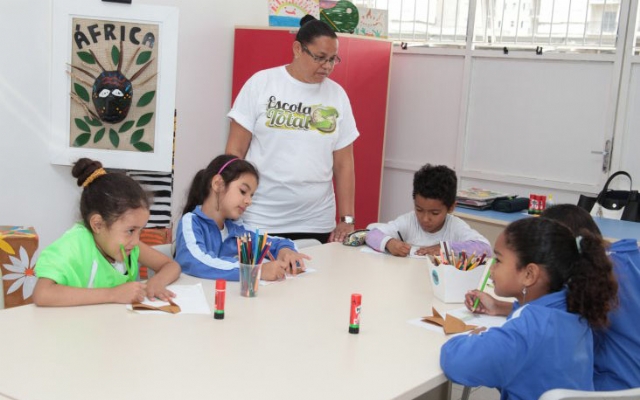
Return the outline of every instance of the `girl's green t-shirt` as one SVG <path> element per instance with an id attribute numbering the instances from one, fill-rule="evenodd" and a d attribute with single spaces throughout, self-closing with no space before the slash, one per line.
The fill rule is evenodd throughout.
<path id="1" fill-rule="evenodd" d="M 130 253 L 129 261 L 133 267 L 134 273 L 130 275 L 119 272 L 99 251 L 92 234 L 83 224 L 77 223 L 58 239 L 42 251 L 35 267 L 36 276 L 53 280 L 58 284 L 74 287 L 85 288 L 91 287 L 96 288 L 111 288 L 135 280 L 138 275 L 138 268 L 139 246 L 135 247 Z"/>

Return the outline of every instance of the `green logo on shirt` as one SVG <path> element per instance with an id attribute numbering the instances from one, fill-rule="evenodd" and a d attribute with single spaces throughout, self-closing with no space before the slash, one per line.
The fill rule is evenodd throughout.
<path id="1" fill-rule="evenodd" d="M 334 107 L 312 106 L 306 106 L 300 102 L 295 104 L 278 101 L 275 96 L 271 96 L 267 105 L 266 118 L 267 116 L 266 126 L 272 128 L 298 130 L 300 129 L 307 130 L 314 129 L 323 134 L 329 134 L 335 131 L 337 124 L 338 112 Z"/>

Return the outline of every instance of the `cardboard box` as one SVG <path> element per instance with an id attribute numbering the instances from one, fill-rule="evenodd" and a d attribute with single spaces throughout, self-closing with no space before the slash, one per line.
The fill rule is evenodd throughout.
<path id="1" fill-rule="evenodd" d="M 144 228 L 141 232 L 140 241 L 150 246 L 153 246 L 163 244 L 172 244 L 172 232 L 171 228 Z M 139 275 L 140 279 L 147 279 L 149 276 L 148 267 L 140 264 L 139 271 Z"/>
<path id="2" fill-rule="evenodd" d="M 441 301 L 447 303 L 464 303 L 465 293 L 470 290 L 476 289 L 481 282 L 485 268 L 484 264 L 468 271 L 461 271 L 450 265 L 446 265 L 442 264 L 438 266 L 430 264 L 429 269 L 430 279 L 435 297 Z"/>
<path id="3" fill-rule="evenodd" d="M 32 295 L 37 279 L 35 275 L 35 264 L 34 255 L 38 247 L 39 239 L 33 227 L 11 226 L 0 226 L 0 275 L 2 275 L 2 297 L 4 301 L 4 307 L 8 308 L 32 303 L 33 299 Z"/>

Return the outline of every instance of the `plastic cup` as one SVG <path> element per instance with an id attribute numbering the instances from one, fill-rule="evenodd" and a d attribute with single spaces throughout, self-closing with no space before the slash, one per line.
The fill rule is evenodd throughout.
<path id="1" fill-rule="evenodd" d="M 240 281 L 240 292 L 241 296 L 248 297 L 256 297 L 258 290 L 261 272 L 261 268 L 262 264 L 252 265 L 254 264 L 246 264 L 240 263 L 239 269 Z"/>

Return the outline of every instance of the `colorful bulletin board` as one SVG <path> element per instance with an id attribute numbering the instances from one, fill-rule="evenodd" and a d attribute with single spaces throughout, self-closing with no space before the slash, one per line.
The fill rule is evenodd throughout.
<path id="1" fill-rule="evenodd" d="M 356 173 L 356 228 L 364 228 L 368 224 L 379 220 L 381 185 L 383 165 L 389 79 L 392 45 L 390 41 L 339 34 L 341 63 L 337 65 L 330 77 L 344 88 L 350 99 L 357 126 L 361 135 L 354 144 L 355 169 Z M 232 96 L 232 102 L 244 84 L 254 73 L 264 69 L 290 63 L 292 59 L 292 45 L 295 39 L 295 30 L 279 28 L 239 28 L 235 29 L 234 62 Z"/>

